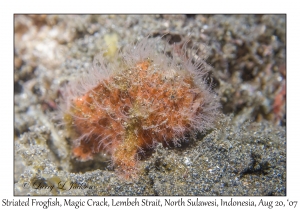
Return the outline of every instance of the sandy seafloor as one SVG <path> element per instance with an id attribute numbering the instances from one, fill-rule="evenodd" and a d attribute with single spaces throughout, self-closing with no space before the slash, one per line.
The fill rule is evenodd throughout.
<path id="1" fill-rule="evenodd" d="M 286 15 L 280 15 L 15 15 L 14 22 L 15 37 L 14 41 L 14 121 L 15 161 L 14 165 L 15 195 L 171 195 L 249 195 L 286 195 L 286 106 L 285 99 L 286 77 Z M 58 100 L 60 91 L 66 83 L 89 69 L 94 56 L 108 44 L 122 47 L 147 36 L 158 37 L 165 34 L 171 44 L 190 39 L 194 45 L 207 45 L 205 55 L 213 80 L 215 93 L 219 94 L 222 114 L 215 127 L 204 135 L 196 134 L 179 147 L 163 147 L 161 144 L 140 160 L 138 177 L 132 180 L 127 180 L 117 175 L 113 169 L 107 168 L 109 157 L 98 156 L 92 161 L 80 162 L 72 158 L 70 140 L 63 126 L 58 126 Z M 62 190 L 57 187 L 59 182 L 75 183 L 80 186 L 90 186 L 83 189 Z M 36 189 L 36 183 L 45 186 L 55 185 L 53 189 Z"/>

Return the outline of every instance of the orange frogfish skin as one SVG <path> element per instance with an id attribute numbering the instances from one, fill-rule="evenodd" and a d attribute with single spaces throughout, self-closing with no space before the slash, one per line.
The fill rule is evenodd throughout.
<path id="1" fill-rule="evenodd" d="M 130 59 L 121 70 L 115 71 L 98 81 L 96 85 L 89 88 L 86 84 L 86 92 L 82 95 L 82 91 L 66 97 L 69 102 L 68 112 L 71 117 L 71 125 L 78 137 L 74 140 L 73 155 L 80 160 L 85 161 L 93 158 L 95 154 L 102 152 L 110 154 L 113 164 L 117 170 L 128 177 L 136 172 L 138 161 L 137 154 L 144 149 L 151 148 L 158 143 L 171 141 L 175 143 L 179 141 L 190 131 L 195 130 L 202 132 L 212 127 L 220 105 L 216 96 L 197 73 L 200 61 L 194 61 L 183 59 L 181 67 L 174 65 L 171 59 L 164 54 L 156 54 L 151 51 L 152 42 L 144 40 L 132 48 L 127 48 L 122 53 L 124 59 Z M 103 64 L 102 68 L 107 68 Z"/>

